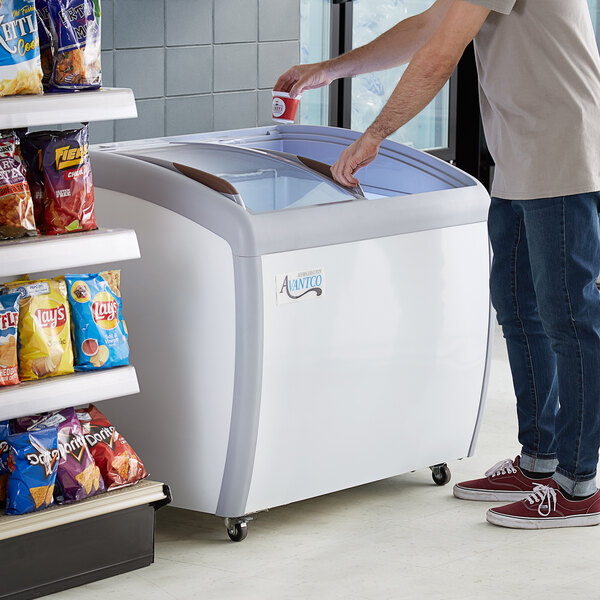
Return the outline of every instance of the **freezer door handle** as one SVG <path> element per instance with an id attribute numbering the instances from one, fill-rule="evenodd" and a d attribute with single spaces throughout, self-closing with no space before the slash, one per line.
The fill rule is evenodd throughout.
<path id="1" fill-rule="evenodd" d="M 329 164 L 306 157 L 300 156 L 298 154 L 297 158 L 306 166 L 312 170 L 315 171 L 333 181 L 336 185 L 340 185 L 333 177 L 331 171 L 331 167 Z M 355 187 L 350 189 L 354 191 L 358 195 L 364 197 L 364 192 L 360 184 Z"/>
<path id="2" fill-rule="evenodd" d="M 222 178 L 210 173 L 185 165 L 178 163 L 173 163 L 173 166 L 182 174 L 200 183 L 229 198 L 241 206 L 245 208 L 244 203 L 237 189 L 229 182 Z"/>

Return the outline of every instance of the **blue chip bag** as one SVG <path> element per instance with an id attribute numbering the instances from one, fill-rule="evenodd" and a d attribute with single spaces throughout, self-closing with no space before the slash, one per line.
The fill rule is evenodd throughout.
<path id="1" fill-rule="evenodd" d="M 65 278 L 68 286 L 68 297 L 72 315 L 73 333 L 75 344 L 75 369 L 81 371 L 107 368 L 129 364 L 129 353 L 128 334 L 122 315 L 122 303 L 120 289 L 120 271 L 114 270 L 91 274 L 67 274 Z"/>
<path id="2" fill-rule="evenodd" d="M 4 506 L 6 498 L 6 490 L 9 472 L 8 467 L 8 457 L 9 453 L 8 438 L 10 431 L 9 421 L 0 421 L 0 506 Z"/>
<path id="3" fill-rule="evenodd" d="M 58 427 L 49 427 L 38 431 L 13 434 L 8 436 L 8 442 L 10 450 L 9 459 L 9 468 L 11 472 L 8 482 L 6 506 L 6 514 L 11 515 L 23 514 L 47 508 L 53 504 L 53 495 L 59 459 L 58 440 Z"/>

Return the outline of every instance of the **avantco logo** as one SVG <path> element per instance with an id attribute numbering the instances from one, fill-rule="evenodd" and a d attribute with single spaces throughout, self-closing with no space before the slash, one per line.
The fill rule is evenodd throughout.
<path id="1" fill-rule="evenodd" d="M 56 335 L 60 333 L 64 327 L 67 321 L 67 310 L 66 305 L 61 304 L 51 299 L 47 299 L 48 306 L 36 310 L 34 316 L 35 320 L 39 327 L 45 330 L 51 330 L 50 332 Z"/>
<path id="2" fill-rule="evenodd" d="M 92 305 L 92 315 L 95 323 L 100 327 L 107 330 L 117 327 L 118 323 L 118 304 L 114 297 L 107 292 L 99 292 L 94 298 Z"/>
<path id="3" fill-rule="evenodd" d="M 276 275 L 277 297 L 277 304 L 283 304 L 308 299 L 320 297 L 323 293 L 324 289 L 324 270 L 320 268 L 310 270 Z"/>

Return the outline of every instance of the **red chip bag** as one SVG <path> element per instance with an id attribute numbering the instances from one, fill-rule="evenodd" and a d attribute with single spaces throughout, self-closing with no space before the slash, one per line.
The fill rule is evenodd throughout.
<path id="1" fill-rule="evenodd" d="M 133 484 L 148 476 L 143 464 L 132 448 L 127 442 L 115 429 L 104 415 L 95 406 L 91 405 L 86 408 L 77 410 L 77 415 L 81 423 L 85 439 L 97 466 L 99 467 L 107 490 L 114 489 Z"/>
<path id="2" fill-rule="evenodd" d="M 94 207 L 94 194 L 92 174 L 88 151 L 89 128 L 85 126 L 80 129 L 58 132 L 49 131 L 39 135 L 35 141 L 41 145 L 44 186 L 44 218 L 46 233 L 52 235 L 97 229 Z"/>

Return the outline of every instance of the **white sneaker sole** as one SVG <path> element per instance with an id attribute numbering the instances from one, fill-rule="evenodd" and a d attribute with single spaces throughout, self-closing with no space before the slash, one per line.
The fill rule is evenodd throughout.
<path id="1" fill-rule="evenodd" d="M 523 500 L 532 493 L 530 492 L 504 491 L 475 490 L 475 489 L 462 487 L 460 484 L 456 484 L 453 489 L 454 496 L 460 499 L 477 501 L 500 502 L 508 503 Z"/>
<path id="2" fill-rule="evenodd" d="M 508 516 L 495 512 L 491 509 L 487 511 L 486 520 L 492 524 L 504 527 L 520 529 L 531 529 L 529 530 L 568 527 L 573 527 L 592 526 L 600 524 L 600 513 L 596 513 L 587 515 L 559 517 L 557 518 L 541 517 L 538 519 L 531 519 L 523 517 Z"/>

